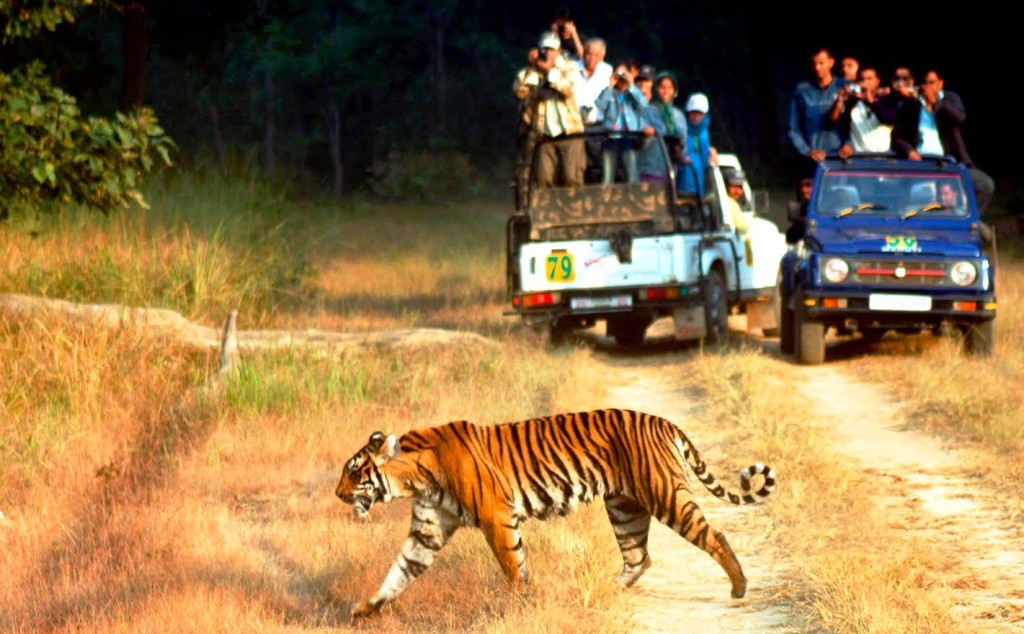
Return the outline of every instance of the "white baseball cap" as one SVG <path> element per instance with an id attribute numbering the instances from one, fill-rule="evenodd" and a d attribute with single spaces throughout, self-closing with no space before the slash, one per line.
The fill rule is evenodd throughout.
<path id="1" fill-rule="evenodd" d="M 709 102 L 707 96 L 703 93 L 697 93 L 690 94 L 685 107 L 685 112 L 695 111 L 707 114 L 709 110 Z"/>
<path id="2" fill-rule="evenodd" d="M 538 43 L 538 48 L 542 49 L 546 48 L 551 49 L 561 49 L 561 40 L 555 32 L 548 31 L 543 33 Z"/>

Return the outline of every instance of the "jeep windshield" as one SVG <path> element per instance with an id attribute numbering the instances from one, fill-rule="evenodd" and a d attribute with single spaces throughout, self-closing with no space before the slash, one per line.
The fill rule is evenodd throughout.
<path id="1" fill-rule="evenodd" d="M 852 216 L 891 217 L 905 221 L 922 216 L 947 218 L 966 217 L 969 212 L 963 183 L 958 173 L 946 171 L 829 170 L 822 174 L 813 208 L 816 215 L 838 219 Z"/>

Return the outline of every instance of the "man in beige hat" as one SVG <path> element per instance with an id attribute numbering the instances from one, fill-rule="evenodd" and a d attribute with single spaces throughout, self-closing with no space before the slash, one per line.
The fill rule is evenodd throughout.
<path id="1" fill-rule="evenodd" d="M 534 134 L 540 141 L 556 139 L 583 132 L 584 125 L 577 103 L 577 95 L 582 83 L 582 77 L 578 65 L 560 54 L 561 41 L 556 33 L 545 32 L 538 43 L 538 56 L 532 68 L 522 79 L 523 84 L 533 84 L 537 86 L 533 96 L 533 111 L 532 122 Z M 535 184 L 539 188 L 561 185 L 575 187 L 583 185 L 586 161 L 583 137 L 564 139 L 541 144 L 534 169 Z"/>

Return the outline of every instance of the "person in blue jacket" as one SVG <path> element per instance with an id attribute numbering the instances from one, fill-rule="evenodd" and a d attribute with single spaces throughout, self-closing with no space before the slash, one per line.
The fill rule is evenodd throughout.
<path id="1" fill-rule="evenodd" d="M 799 82 L 794 89 L 789 106 L 787 129 L 787 134 L 794 150 L 802 158 L 800 170 L 802 176 L 812 176 L 818 164 L 828 155 L 849 156 L 853 151 L 849 143 L 848 127 L 842 124 L 842 101 L 838 98 L 848 84 L 846 79 L 833 75 L 834 59 L 828 48 L 819 48 L 811 57 L 812 79 Z"/>
<path id="2" fill-rule="evenodd" d="M 612 133 L 602 146 L 603 184 L 614 183 L 619 158 L 621 158 L 627 181 L 631 183 L 640 182 L 635 139 L 615 136 L 614 132 L 626 132 L 641 131 L 642 113 L 648 105 L 648 101 L 636 86 L 633 75 L 626 64 L 621 63 L 616 65 L 613 75 L 613 84 L 602 91 L 596 99 L 595 106 L 601 113 L 605 129 Z"/>
<path id="3" fill-rule="evenodd" d="M 677 178 L 677 186 L 678 190 L 702 199 L 705 193 L 705 177 L 708 166 L 717 164 L 717 151 L 711 143 L 708 127 L 710 122 L 709 105 L 708 97 L 703 93 L 697 92 L 690 95 L 685 105 L 686 123 L 686 151 Z"/>

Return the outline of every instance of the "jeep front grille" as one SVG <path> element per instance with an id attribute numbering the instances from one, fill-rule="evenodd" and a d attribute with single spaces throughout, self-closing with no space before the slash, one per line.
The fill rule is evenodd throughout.
<path id="1" fill-rule="evenodd" d="M 850 264 L 851 271 L 850 282 L 897 287 L 926 287 L 933 288 L 956 287 L 948 277 L 947 262 L 894 260 L 853 260 Z"/>

